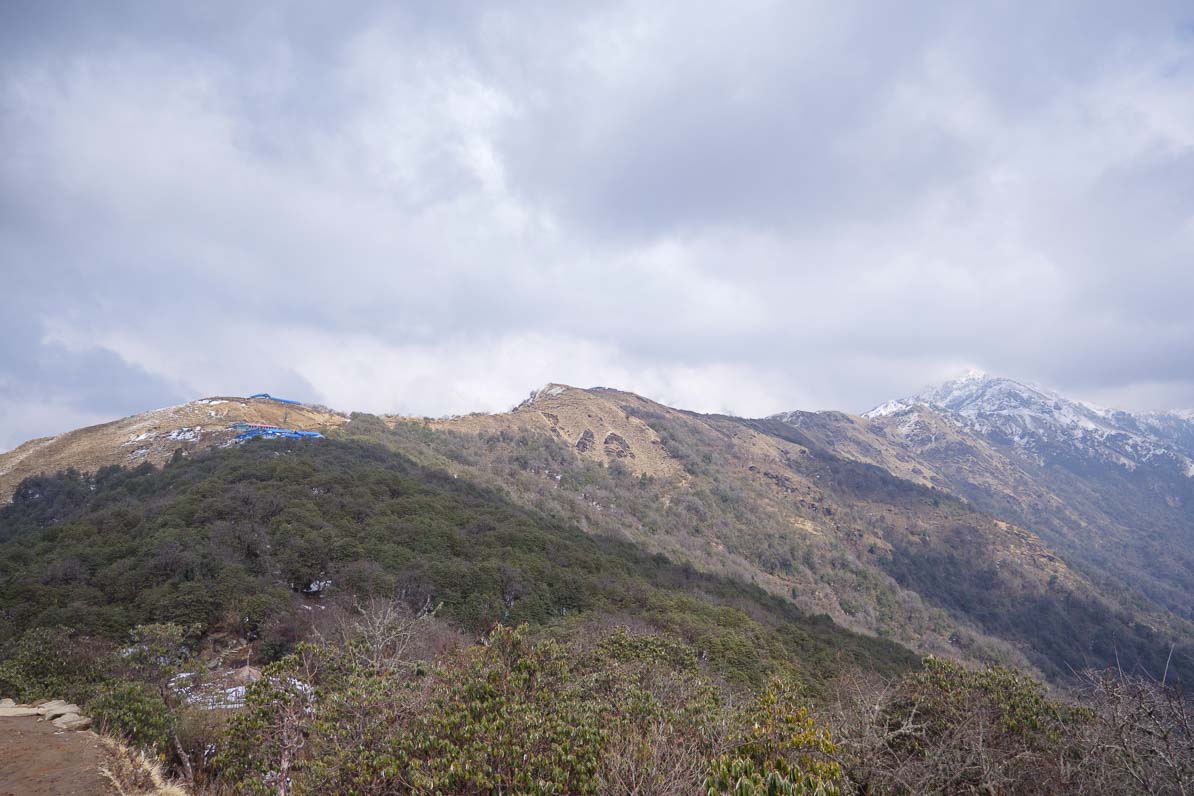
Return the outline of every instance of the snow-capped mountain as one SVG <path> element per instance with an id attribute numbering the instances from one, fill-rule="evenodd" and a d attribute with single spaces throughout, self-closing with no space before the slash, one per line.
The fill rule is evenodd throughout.
<path id="1" fill-rule="evenodd" d="M 1178 467 L 1189 477 L 1194 477 L 1194 411 L 1137 413 L 1097 407 L 1083 402 L 1071 400 L 1049 390 L 974 371 L 962 377 L 907 398 L 886 402 L 863 415 L 871 420 L 880 420 L 906 438 L 922 438 L 931 433 L 929 421 L 919 411 L 927 407 L 957 426 L 980 435 L 994 443 L 1010 445 L 1042 464 L 1052 461 L 1078 459 L 1119 465 L 1130 470 L 1146 464 Z"/>

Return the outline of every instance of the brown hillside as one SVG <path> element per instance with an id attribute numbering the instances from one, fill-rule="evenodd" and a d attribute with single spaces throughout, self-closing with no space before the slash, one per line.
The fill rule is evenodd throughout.
<path id="1" fill-rule="evenodd" d="M 0 502 L 8 502 L 18 484 L 27 477 L 72 468 L 89 473 L 110 465 L 135 466 L 145 462 L 161 465 L 179 451 L 183 453 L 225 444 L 235 435 L 227 427 L 238 422 L 262 423 L 303 430 L 324 430 L 347 422 L 346 416 L 324 408 L 291 404 L 260 398 L 212 397 L 173 407 L 155 410 L 107 423 L 75 430 L 56 436 L 32 440 L 6 453 L 0 453 Z"/>
<path id="2" fill-rule="evenodd" d="M 984 658 L 991 656 L 1024 664 L 1021 653 L 957 616 L 939 610 L 891 577 L 893 556 L 920 556 L 922 551 L 966 556 L 965 567 L 997 571 L 998 588 L 1008 593 L 1044 593 L 1050 588 L 1092 589 L 1031 531 L 977 512 L 958 500 L 935 500 L 925 489 L 948 484 L 935 470 L 873 431 L 859 417 L 810 415 L 804 433 L 785 433 L 783 424 L 704 415 L 673 409 L 629 393 L 606 389 L 585 390 L 552 383 L 509 412 L 420 422 L 389 417 L 386 424 L 410 441 L 403 452 L 468 477 L 491 481 L 527 504 L 569 517 L 594 533 L 623 537 L 702 570 L 739 577 L 790 598 L 807 611 L 824 612 L 848 627 L 895 638 L 921 651 Z M 632 477 L 649 476 L 650 483 L 630 489 L 621 475 L 601 475 L 615 464 Z M 575 465 L 547 451 L 564 447 Z"/>
<path id="3" fill-rule="evenodd" d="M 658 406 L 634 394 L 604 389 L 585 390 L 559 384 L 548 384 L 510 412 L 490 415 L 477 414 L 430 422 L 433 428 L 468 433 L 490 433 L 501 430 L 535 431 L 548 434 L 568 445 L 583 459 L 604 464 L 614 460 L 620 461 L 633 473 L 666 478 L 681 477 L 684 471 L 665 449 L 659 436 L 651 426 L 627 410 L 631 407 Z"/>

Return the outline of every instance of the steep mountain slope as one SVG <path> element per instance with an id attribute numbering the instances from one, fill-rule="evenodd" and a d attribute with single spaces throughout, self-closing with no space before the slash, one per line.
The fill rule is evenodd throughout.
<path id="1" fill-rule="evenodd" d="M 582 459 L 602 464 L 617 461 L 636 474 L 667 478 L 679 477 L 684 472 L 680 462 L 668 452 L 658 432 L 627 407 L 633 406 L 644 407 L 652 404 L 631 394 L 605 389 L 583 390 L 552 383 L 539 389 L 509 413 L 471 415 L 432 422 L 433 428 L 479 434 L 491 433 L 515 426 L 548 434 L 569 445 Z M 402 419 L 390 417 L 390 424 Z"/>
<path id="2" fill-rule="evenodd" d="M 510 490 L 516 499 L 577 521 L 592 533 L 626 539 L 702 570 L 729 574 L 791 597 L 806 610 L 827 613 L 849 626 L 916 642 L 921 648 L 951 654 L 954 624 L 909 595 L 895 600 L 887 591 L 898 588 L 889 578 L 881 586 L 871 582 L 874 573 L 825 532 L 835 512 L 815 474 L 798 474 L 789 465 L 810 455 L 805 446 L 764 433 L 732 418 L 709 417 L 675 410 L 626 392 L 549 385 L 511 412 L 421 423 L 388 417 L 389 441 L 408 454 Z M 602 444 L 611 436 L 626 442 L 615 446 Z M 965 627 L 960 636 L 970 638 L 980 635 Z M 1001 654 L 1016 658 L 1015 650 L 1006 649 Z"/>
<path id="3" fill-rule="evenodd" d="M 112 422 L 71 431 L 57 436 L 31 440 L 11 451 L 0 454 L 0 504 L 8 501 L 17 485 L 28 476 L 73 468 L 83 472 L 92 472 L 109 465 L 135 466 L 145 462 L 160 466 L 180 450 L 184 454 L 224 444 L 236 435 L 228 427 L 239 422 L 266 424 L 301 430 L 323 430 L 347 422 L 346 416 L 324 408 L 265 398 L 212 397 L 173 407 L 150 411 Z"/>
<path id="4" fill-rule="evenodd" d="M 885 403 L 865 414 L 866 418 L 902 417 L 914 407 L 927 406 L 944 414 L 959 425 L 995 443 L 1011 446 L 1042 466 L 1053 461 L 1072 464 L 1117 465 L 1127 470 L 1149 467 L 1177 470 L 1194 479 L 1194 423 L 1189 412 L 1150 413 L 1137 415 L 1125 411 L 1104 409 L 1067 399 L 1055 393 L 1003 378 L 971 371 L 966 377 L 951 381 L 910 398 Z"/>
<path id="5" fill-rule="evenodd" d="M 913 397 L 885 404 L 866 414 L 874 437 L 912 457 L 934 473 L 937 484 L 967 499 L 977 508 L 1029 528 L 1108 589 L 1117 585 L 1136 591 L 1133 601 L 1158 604 L 1188 619 L 1194 619 L 1194 475 L 1190 443 L 1194 427 L 1187 412 L 1137 414 L 1095 408 L 1007 379 L 974 374 Z"/>
<path id="6" fill-rule="evenodd" d="M 1063 678 L 1071 669 L 1115 663 L 1159 671 L 1173 649 L 1172 673 L 1194 682 L 1194 629 L 1175 606 L 1184 588 L 1176 573 L 1128 584 L 1098 557 L 1134 550 L 1128 519 L 1104 532 L 1112 481 L 1094 483 L 1083 468 L 1039 463 L 1046 445 L 1027 443 L 1041 422 L 1012 411 L 1023 445 L 995 419 L 911 400 L 864 419 L 838 413 L 794 413 L 762 420 L 696 414 L 667 407 L 630 393 L 551 384 L 509 412 L 434 420 L 335 413 L 273 402 L 230 400 L 231 406 L 198 402 L 187 411 L 227 412 L 183 445 L 183 453 L 223 444 L 235 412 L 258 412 L 252 420 L 325 429 L 330 437 L 389 451 L 432 472 L 482 485 L 535 515 L 664 557 L 684 570 L 755 585 L 809 614 L 825 614 L 846 628 L 897 641 L 922 653 L 1013 664 Z M 27 455 L 26 471 L 48 471 L 56 460 L 90 473 L 103 465 L 128 462 L 128 447 L 149 430 L 163 446 L 138 460 L 172 460 L 176 414 L 152 421 L 151 414 L 79 432 L 91 445 L 59 443 L 62 450 L 92 452 L 53 460 Z M 1104 456 L 1082 466 L 1140 477 L 1178 461 L 1158 449 L 1131 470 Z M 1171 509 L 1174 533 L 1181 531 L 1186 503 L 1180 494 Z M 1131 500 L 1156 501 L 1156 494 L 1128 484 Z M 313 529 L 306 549 L 314 557 L 321 543 Z M 1117 438 L 1111 443 L 1121 455 L 1132 448 Z M 1149 421 L 1166 429 L 1176 416 Z M 1050 431 L 1050 444 L 1068 438 Z M 1044 479 L 1043 469 L 1065 473 Z"/>
<path id="7" fill-rule="evenodd" d="M 780 420 L 754 421 L 677 411 L 622 391 L 548 385 L 510 413 L 434 421 L 387 418 L 381 439 L 418 459 L 498 486 L 526 505 L 575 521 L 592 533 L 626 539 L 699 569 L 753 581 L 811 611 L 824 612 L 846 626 L 894 638 L 924 652 L 1031 664 L 1055 675 L 1086 665 L 1113 661 L 1116 655 L 1154 667 L 1163 664 L 1170 645 L 1161 639 L 1172 623 L 1124 612 L 1120 599 L 1092 581 L 1025 527 L 983 513 L 944 489 L 950 481 L 898 443 L 870 432 L 868 421 L 841 415 L 817 418 L 817 433 L 804 433 Z M 1181 666 L 1194 667 L 1185 651 Z"/>

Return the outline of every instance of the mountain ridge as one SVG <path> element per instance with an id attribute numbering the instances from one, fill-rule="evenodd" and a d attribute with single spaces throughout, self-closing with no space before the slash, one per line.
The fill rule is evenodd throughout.
<path id="1" fill-rule="evenodd" d="M 862 414 L 869 420 L 891 417 L 907 418 L 916 406 L 929 406 L 983 436 L 1002 442 L 1007 440 L 1040 461 L 1049 446 L 1067 445 L 1071 451 L 1131 469 L 1161 459 L 1169 460 L 1194 479 L 1194 411 L 1170 410 L 1139 413 L 1101 407 L 1069 399 L 1056 392 L 1003 377 L 973 372 L 903 399 L 888 401 Z"/>
<path id="2" fill-rule="evenodd" d="M 1164 663 L 1161 637 L 1175 645 L 1180 668 L 1194 673 L 1194 618 L 1182 612 L 1184 557 L 1171 556 L 1173 566 L 1151 578 L 1140 574 L 1159 539 L 1181 542 L 1191 525 L 1183 503 L 1168 508 L 1152 506 L 1157 496 L 1141 478 L 1160 478 L 1150 467 L 1128 471 L 1103 463 L 1089 471 L 1041 463 L 1006 439 L 985 436 L 960 413 L 922 403 L 867 417 L 835 412 L 792 412 L 755 420 L 677 410 L 630 392 L 549 383 L 507 412 L 433 419 L 341 413 L 264 399 L 204 399 L 162 416 L 149 413 L 57 437 L 57 457 L 40 459 L 31 447 L 21 463 L 26 475 L 72 467 L 86 473 L 114 464 L 129 465 L 130 442 L 150 430 L 157 447 L 141 460 L 157 465 L 232 443 L 226 426 L 235 419 L 321 429 L 332 438 L 383 445 L 427 467 L 498 490 L 519 504 L 601 536 L 611 536 L 700 571 L 751 583 L 852 630 L 895 640 L 924 654 L 1009 663 L 1061 678 L 1069 666 L 1111 662 L 1118 653 L 1151 669 Z M 1136 515 L 1155 514 L 1157 539 L 1140 541 L 1131 522 L 1101 496 L 1108 489 L 1124 491 Z M 211 421 L 188 439 L 176 431 L 196 428 L 195 412 Z M 90 453 L 71 462 L 65 451 L 73 444 Z M 1117 575 L 1113 563 L 1127 563 L 1132 577 Z"/>

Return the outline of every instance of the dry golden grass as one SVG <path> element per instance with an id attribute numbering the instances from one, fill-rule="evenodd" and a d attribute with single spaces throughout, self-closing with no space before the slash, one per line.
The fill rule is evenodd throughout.
<path id="1" fill-rule="evenodd" d="M 142 751 L 135 751 L 120 741 L 104 736 L 100 737 L 105 751 L 106 763 L 101 766 L 100 773 L 109 781 L 120 796 L 189 796 L 189 792 L 182 786 L 167 780 L 163 773 L 159 762 Z"/>
<path id="2" fill-rule="evenodd" d="M 466 433 L 493 433 L 505 430 L 522 429 L 548 433 L 571 445 L 582 458 L 604 464 L 619 458 L 632 473 L 664 478 L 683 477 L 683 469 L 666 452 L 657 433 L 646 423 L 626 411 L 624 406 L 640 404 L 644 407 L 659 406 L 632 394 L 613 390 L 585 390 L 552 383 L 511 412 L 491 415 L 478 414 L 431 421 L 431 427 Z M 591 436 L 591 444 L 577 443 Z"/>

